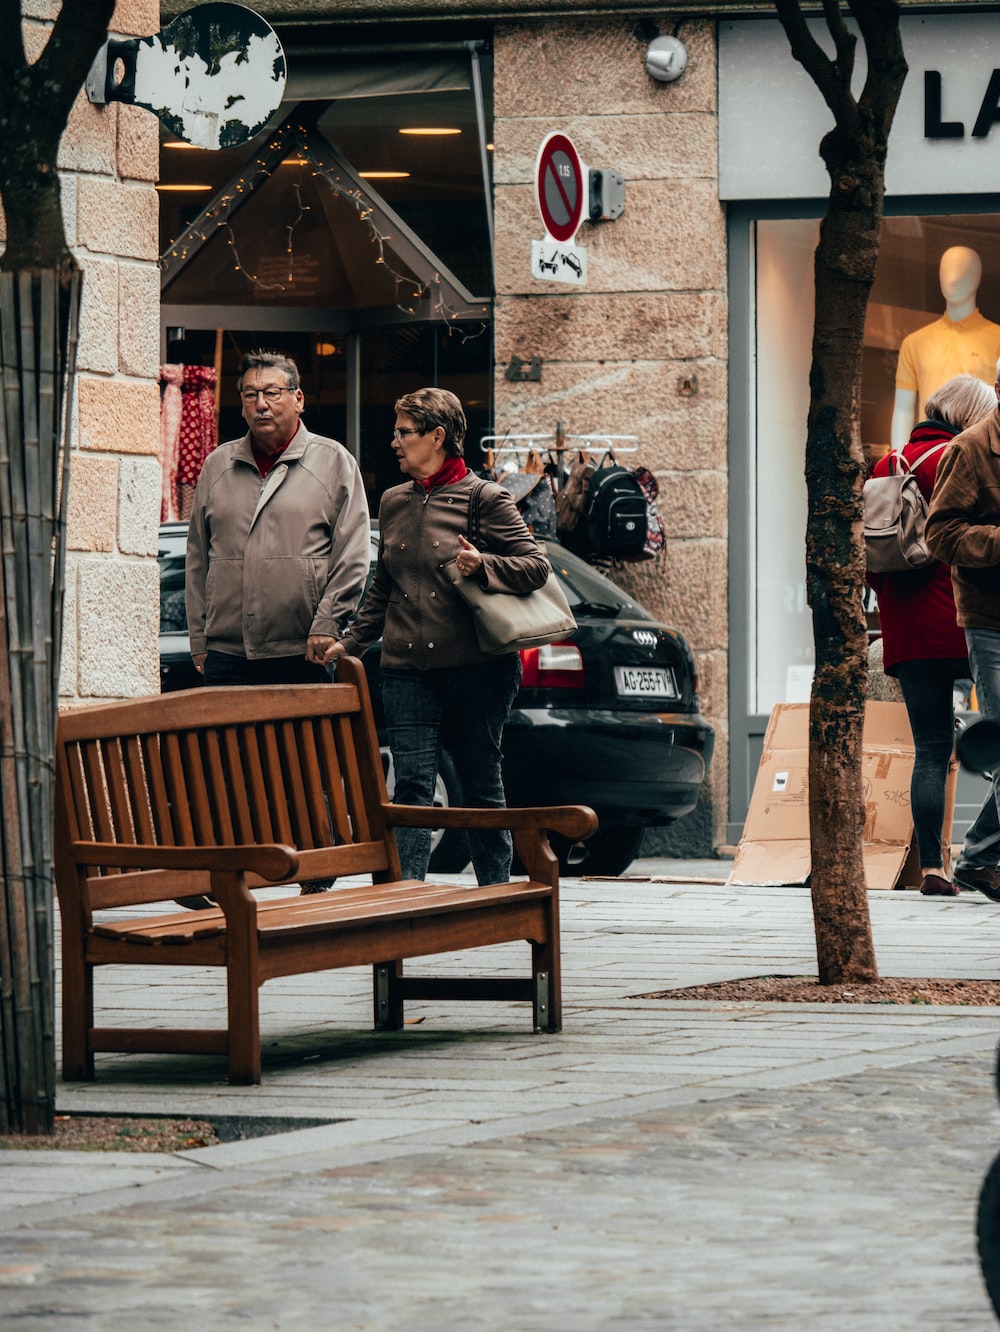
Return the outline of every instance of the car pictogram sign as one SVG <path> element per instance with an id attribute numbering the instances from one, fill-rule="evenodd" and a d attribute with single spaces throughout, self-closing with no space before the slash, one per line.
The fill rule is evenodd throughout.
<path id="1" fill-rule="evenodd" d="M 552 132 L 542 141 L 536 164 L 536 191 L 539 210 L 548 235 L 552 240 L 562 243 L 572 241 L 583 218 L 588 174 L 572 141 L 564 133 Z"/>

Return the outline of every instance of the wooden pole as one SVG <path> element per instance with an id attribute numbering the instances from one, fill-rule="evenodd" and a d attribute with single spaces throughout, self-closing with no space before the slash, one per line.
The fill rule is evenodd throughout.
<path id="1" fill-rule="evenodd" d="M 65 278 L 53 269 L 0 273 L 0 384 L 4 396 L 0 415 L 0 872 L 3 878 L 0 908 L 0 1130 L 37 1134 L 53 1132 L 55 1103 L 54 974 L 53 947 L 54 771 L 65 554 L 67 479 L 67 378 L 74 366 L 80 275 Z"/>

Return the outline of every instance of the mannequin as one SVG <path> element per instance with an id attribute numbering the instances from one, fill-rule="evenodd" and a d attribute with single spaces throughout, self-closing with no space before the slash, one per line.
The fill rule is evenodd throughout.
<path id="1" fill-rule="evenodd" d="M 976 297 L 982 274 L 982 263 L 976 251 L 964 246 L 954 246 L 945 251 L 940 260 L 939 281 L 946 308 L 943 316 L 904 338 L 900 350 L 896 375 L 896 388 L 891 426 L 891 445 L 900 450 L 907 442 L 922 405 L 933 392 L 954 375 L 967 372 L 990 384 L 994 382 L 996 362 L 1000 356 L 1000 326 L 985 319 L 978 311 Z"/>

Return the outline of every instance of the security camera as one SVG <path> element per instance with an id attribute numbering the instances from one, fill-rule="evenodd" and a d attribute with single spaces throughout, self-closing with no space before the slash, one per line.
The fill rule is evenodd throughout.
<path id="1" fill-rule="evenodd" d="M 645 64 L 647 73 L 654 79 L 661 82 L 673 82 L 685 72 L 688 58 L 686 48 L 678 38 L 671 36 L 660 36 L 651 41 L 647 49 Z"/>

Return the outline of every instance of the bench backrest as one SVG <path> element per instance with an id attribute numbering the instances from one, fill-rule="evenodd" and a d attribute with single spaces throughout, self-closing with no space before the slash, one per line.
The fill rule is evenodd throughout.
<path id="1" fill-rule="evenodd" d="M 202 847 L 280 842 L 301 851 L 299 878 L 371 872 L 376 882 L 397 879 L 400 875 L 394 839 L 379 810 L 387 800 L 383 769 L 362 666 L 351 658 L 340 660 L 337 683 L 304 686 L 210 687 L 65 711 L 60 715 L 57 745 L 57 884 L 61 894 L 75 880 L 88 886 L 88 908 L 169 897 L 174 875 L 126 873 L 91 868 L 79 880 L 70 849 L 72 841 Z"/>

